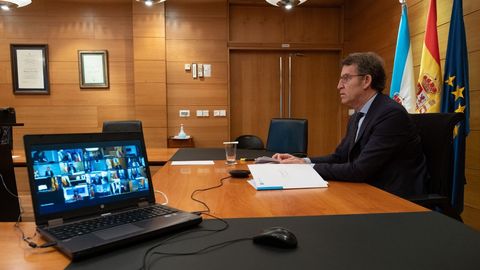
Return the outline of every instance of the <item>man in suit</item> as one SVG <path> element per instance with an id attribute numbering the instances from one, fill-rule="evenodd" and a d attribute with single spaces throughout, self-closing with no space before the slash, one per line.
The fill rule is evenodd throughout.
<path id="1" fill-rule="evenodd" d="M 325 180 L 332 180 L 358 182 L 365 182 L 394 194 L 404 197 L 423 193 L 425 184 L 428 178 L 425 158 L 421 147 L 419 135 L 406 110 L 400 105 L 382 93 L 386 82 L 386 78 L 383 61 L 376 53 L 352 53 L 342 61 L 342 69 L 340 79 L 337 87 L 340 94 L 341 103 L 355 110 L 348 124 L 346 135 L 333 153 L 326 156 L 301 159 L 288 154 L 276 154 L 272 156 L 282 163 L 314 163 L 314 168 Z"/>
<path id="2" fill-rule="evenodd" d="M 48 177 L 54 177 L 54 173 L 48 165 L 45 172 L 45 176 Z"/>

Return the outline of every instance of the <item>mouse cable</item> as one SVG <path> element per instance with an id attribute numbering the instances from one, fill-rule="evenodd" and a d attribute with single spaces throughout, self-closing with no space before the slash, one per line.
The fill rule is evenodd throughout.
<path id="1" fill-rule="evenodd" d="M 200 249 L 195 251 L 182 253 L 168 252 L 156 251 L 155 249 L 162 246 L 171 243 L 176 243 L 171 241 L 181 236 L 198 232 L 208 232 L 217 233 L 225 230 L 229 228 L 229 225 L 227 221 L 223 219 L 208 213 L 203 213 L 223 223 L 225 225 L 221 228 L 217 229 L 201 229 L 199 230 L 193 229 L 175 234 L 163 240 L 157 244 L 149 248 L 144 254 L 142 267 L 138 270 L 147 270 L 157 261 L 162 258 L 159 258 L 150 264 L 149 260 L 153 255 L 178 256 L 186 256 L 191 255 L 202 254 L 233 244 L 237 242 L 254 239 L 251 237 L 234 239 L 214 244 Z M 178 240 L 178 242 L 189 240 L 197 238 L 202 238 L 208 235 L 202 235 L 200 236 L 192 237 Z"/>
<path id="2" fill-rule="evenodd" d="M 198 255 L 205 254 L 207 253 L 233 244 L 236 243 L 254 239 L 251 237 L 246 237 L 244 238 L 240 238 L 226 241 L 218 243 L 199 249 L 195 251 L 179 253 L 173 252 L 154 251 L 150 254 L 153 255 L 161 255 L 174 257 L 175 256 L 185 256 Z M 141 269 L 147 270 L 156 262 L 162 258 L 157 258 L 157 260 L 156 260 L 150 264 L 145 264 L 143 268 Z"/>
<path id="3" fill-rule="evenodd" d="M 193 212 L 199 214 L 211 213 L 209 212 L 211 211 L 208 205 L 204 202 L 194 197 L 197 192 L 202 192 L 206 191 L 211 190 L 222 187 L 224 183 L 224 180 L 231 178 L 231 176 L 227 176 L 220 179 L 220 183 L 217 185 L 210 187 L 201 189 L 197 189 L 192 192 L 190 198 L 195 201 L 205 206 L 206 210 Z M 213 215 L 211 216 L 215 218 L 217 218 L 213 216 Z"/>
<path id="4" fill-rule="evenodd" d="M 45 248 L 53 246 L 57 244 L 56 242 L 48 242 L 41 245 L 37 244 L 33 240 L 36 236 L 36 231 L 32 237 L 26 236 L 23 230 L 20 226 L 20 221 L 24 211 L 21 200 L 21 197 L 12 192 L 7 186 L 5 182 L 2 174 L 0 174 L 0 178 L 3 186 L 8 193 L 15 198 L 17 198 L 19 203 L 20 212 L 16 222 L 15 221 L 14 228 L 17 230 L 21 233 L 21 239 L 27 243 L 30 247 L 35 248 Z"/>
<path id="5" fill-rule="evenodd" d="M 174 235 L 163 240 L 157 244 L 149 248 L 144 254 L 143 260 L 143 264 L 141 269 L 148 269 L 148 261 L 149 257 L 153 254 L 153 250 L 165 244 L 169 243 L 169 241 L 173 240 L 178 237 L 183 235 L 188 234 L 195 232 L 211 232 L 215 233 L 223 231 L 227 229 L 229 225 L 227 221 L 214 215 L 209 213 L 210 209 L 208 205 L 204 202 L 194 197 L 197 192 L 202 192 L 218 188 L 222 186 L 225 180 L 231 178 L 231 176 L 227 176 L 220 179 L 220 183 L 212 187 L 194 190 L 191 194 L 191 199 L 205 206 L 206 210 L 199 211 L 195 211 L 192 213 L 199 214 L 203 214 L 211 217 L 223 223 L 225 225 L 219 229 L 213 229 L 191 230 L 185 231 Z"/>
<path id="6" fill-rule="evenodd" d="M 143 264 L 140 270 L 144 269 L 148 269 L 148 260 L 153 250 L 163 245 L 171 243 L 176 243 L 172 241 L 181 236 L 182 236 L 199 232 L 206 232 L 217 233 L 226 230 L 229 226 L 228 222 L 223 219 L 207 213 L 202 213 L 209 216 L 210 216 L 216 220 L 220 221 L 224 225 L 220 228 L 216 229 L 208 229 L 206 228 L 202 229 L 192 228 L 186 231 L 180 232 L 170 236 L 162 240 L 145 251 L 143 258 Z M 207 235 L 202 235 L 198 236 L 192 236 L 188 238 L 178 240 L 178 242 L 192 239 L 205 237 Z"/>

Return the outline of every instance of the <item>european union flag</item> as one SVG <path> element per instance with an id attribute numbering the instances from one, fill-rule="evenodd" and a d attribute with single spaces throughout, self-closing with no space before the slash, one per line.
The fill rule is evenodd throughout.
<path id="1" fill-rule="evenodd" d="M 454 142 L 454 158 L 453 181 L 451 204 L 460 214 L 463 210 L 465 175 L 464 169 L 465 167 L 465 139 L 469 132 L 469 123 L 470 109 L 469 104 L 468 51 L 467 51 L 465 30 L 463 16 L 462 0 L 454 0 L 450 24 L 447 49 L 444 78 L 444 87 L 441 110 L 443 112 L 459 112 L 465 114 L 465 121 L 455 127 Z"/>

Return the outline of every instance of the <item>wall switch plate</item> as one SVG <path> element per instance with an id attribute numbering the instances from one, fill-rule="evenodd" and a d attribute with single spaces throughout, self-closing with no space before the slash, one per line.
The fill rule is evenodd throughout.
<path id="1" fill-rule="evenodd" d="M 203 71 L 204 69 L 203 64 L 198 64 L 197 71 L 198 78 L 203 78 L 204 76 L 204 71 Z"/>
<path id="2" fill-rule="evenodd" d="M 192 69 L 192 75 L 193 79 L 196 79 L 197 77 L 197 64 L 193 63 L 191 67 Z"/>
<path id="3" fill-rule="evenodd" d="M 212 69 L 211 68 L 211 64 L 204 64 L 203 67 L 203 73 L 204 77 L 211 77 L 211 73 Z"/>
<path id="4" fill-rule="evenodd" d="M 196 116 L 199 117 L 208 117 L 209 115 L 209 110 L 196 110 Z"/>
<path id="5" fill-rule="evenodd" d="M 190 110 L 179 110 L 179 117 L 189 117 L 190 115 Z"/>
<path id="6" fill-rule="evenodd" d="M 190 71 L 191 69 L 191 65 L 189 64 L 185 64 L 184 67 L 185 71 Z"/>
<path id="7" fill-rule="evenodd" d="M 225 117 L 226 115 L 226 110 L 214 110 L 214 117 Z"/>

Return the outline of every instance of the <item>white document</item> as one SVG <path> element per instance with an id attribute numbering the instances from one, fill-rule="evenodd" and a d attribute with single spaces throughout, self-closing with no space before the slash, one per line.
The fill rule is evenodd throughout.
<path id="1" fill-rule="evenodd" d="M 248 166 L 253 178 L 249 182 L 255 189 L 260 190 L 293 189 L 304 188 L 321 188 L 328 187 L 328 182 L 323 179 L 309 164 L 252 164 Z"/>
<path id="2" fill-rule="evenodd" d="M 200 161 L 172 161 L 171 164 L 173 166 L 191 165 L 214 165 L 214 162 L 211 160 L 206 160 L 208 161 L 202 160 L 198 160 Z"/>
<path id="3" fill-rule="evenodd" d="M 34 50 L 22 49 L 17 51 L 17 61 L 18 83 L 19 88 L 32 89 L 41 89 L 45 88 L 44 81 L 44 72 L 43 68 L 44 62 L 43 52 L 40 50 Z"/>
<path id="4" fill-rule="evenodd" d="M 84 82 L 88 84 L 105 83 L 105 79 L 103 61 L 103 55 L 97 54 L 93 54 L 91 55 L 83 55 Z"/>

